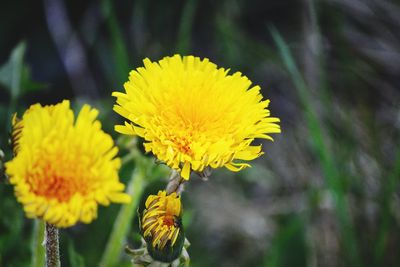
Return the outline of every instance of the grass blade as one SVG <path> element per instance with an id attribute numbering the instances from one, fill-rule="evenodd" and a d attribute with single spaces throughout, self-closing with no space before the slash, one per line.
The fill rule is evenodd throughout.
<path id="1" fill-rule="evenodd" d="M 45 227 L 45 223 L 41 220 L 39 219 L 35 219 L 34 222 L 33 232 L 31 245 L 32 253 L 32 267 L 41 267 L 45 266 L 45 249 L 43 245 Z"/>
<path id="2" fill-rule="evenodd" d="M 394 166 L 391 172 L 389 173 L 387 181 L 383 190 L 383 196 L 381 216 L 380 215 L 381 221 L 378 230 L 378 237 L 377 239 L 374 254 L 375 252 L 375 266 L 382 266 L 382 261 L 386 247 L 389 233 L 390 219 L 391 215 L 390 210 L 390 202 L 394 194 L 399 182 L 400 172 L 400 150 L 398 147 L 397 151 Z"/>
<path id="3" fill-rule="evenodd" d="M 106 19 L 107 26 L 109 31 L 111 35 L 111 40 L 112 50 L 114 57 L 115 62 L 114 62 L 117 72 L 116 74 L 118 78 L 119 83 L 125 81 L 128 75 L 130 63 L 129 60 L 129 56 L 121 30 L 121 28 L 118 23 L 113 7 L 111 0 L 102 0 L 102 10 L 103 14 Z"/>
<path id="4" fill-rule="evenodd" d="M 178 35 L 177 52 L 182 54 L 186 54 L 190 52 L 191 44 L 191 37 L 193 22 L 197 4 L 197 0 L 188 0 L 185 5 L 183 9 Z"/>
<path id="5" fill-rule="evenodd" d="M 85 267 L 85 265 L 83 257 L 79 254 L 76 251 L 72 240 L 68 240 L 68 250 L 69 260 L 70 266 L 79 267 Z"/>
<path id="6" fill-rule="evenodd" d="M 141 152 L 135 150 L 130 153 L 135 153 L 134 159 L 135 159 L 136 166 L 133 172 L 127 189 L 127 193 L 132 196 L 132 201 L 128 204 L 122 206 L 119 212 L 112 229 L 110 237 L 107 243 L 103 257 L 99 266 L 104 267 L 108 267 L 117 266 L 124 245 L 125 239 L 129 231 L 139 203 L 145 184 L 145 178 L 148 167 L 147 159 L 139 154 Z"/>

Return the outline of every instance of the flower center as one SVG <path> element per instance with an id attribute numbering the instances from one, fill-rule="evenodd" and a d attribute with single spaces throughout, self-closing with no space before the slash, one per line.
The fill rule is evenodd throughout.
<path id="1" fill-rule="evenodd" d="M 77 178 L 82 176 L 82 174 L 87 174 L 90 178 L 90 174 L 88 170 L 84 165 L 81 158 L 79 156 L 75 157 L 67 156 L 62 154 L 54 155 L 42 153 L 32 167 L 27 173 L 26 181 L 35 195 L 56 199 L 60 202 L 67 202 L 72 198 L 74 194 L 79 193 L 82 195 L 87 195 L 89 191 L 89 184 L 87 179 L 83 180 Z"/>
<path id="2" fill-rule="evenodd" d="M 179 151 L 183 153 L 188 155 L 192 155 L 192 152 L 190 146 L 190 142 L 187 138 L 183 137 L 179 138 L 175 137 L 171 137 L 172 141 L 177 147 Z"/>

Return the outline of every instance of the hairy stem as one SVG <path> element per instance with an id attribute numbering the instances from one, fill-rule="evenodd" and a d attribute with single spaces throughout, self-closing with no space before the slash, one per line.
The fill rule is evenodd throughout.
<path id="1" fill-rule="evenodd" d="M 60 267 L 59 246 L 59 239 L 58 228 L 51 224 L 46 223 L 45 228 L 45 236 L 44 240 L 46 251 L 46 267 Z"/>
<path id="2" fill-rule="evenodd" d="M 168 195 L 174 192 L 175 192 L 179 195 L 183 190 L 183 185 L 185 181 L 180 175 L 179 173 L 174 170 L 172 170 L 169 181 L 166 187 L 166 191 Z"/>

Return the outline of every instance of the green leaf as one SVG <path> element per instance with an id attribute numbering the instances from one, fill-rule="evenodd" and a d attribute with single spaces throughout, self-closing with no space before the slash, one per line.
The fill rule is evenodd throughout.
<path id="1" fill-rule="evenodd" d="M 106 267 L 118 266 L 121 254 L 125 245 L 125 240 L 127 235 L 130 230 L 135 213 L 145 185 L 146 174 L 149 169 L 149 161 L 140 154 L 138 150 L 134 149 L 130 152 L 133 153 L 132 159 L 136 162 L 136 168 L 132 172 L 130 181 L 127 187 L 127 193 L 132 196 L 132 201 L 128 204 L 122 206 L 116 218 L 108 241 L 99 266 Z"/>
<path id="2" fill-rule="evenodd" d="M 106 24 L 111 37 L 111 43 L 112 49 L 111 51 L 113 55 L 116 72 L 117 77 L 120 82 L 125 81 L 128 74 L 130 67 L 129 54 L 123 36 L 123 34 L 117 20 L 117 17 L 115 13 L 113 5 L 113 1 L 107 0 L 103 0 L 101 3 L 101 7 L 102 13 L 106 20 Z"/>
<path id="3" fill-rule="evenodd" d="M 31 71 L 28 65 L 24 64 L 24 59 L 26 51 L 26 43 L 22 40 L 12 51 L 9 60 L 5 64 L 0 67 L 0 84 L 4 86 L 8 90 L 11 96 L 12 101 L 14 101 L 24 94 L 28 92 L 35 91 L 47 87 L 47 84 L 35 82 L 31 80 Z"/>
<path id="4" fill-rule="evenodd" d="M 49 85 L 46 83 L 36 82 L 32 80 L 31 79 L 31 68 L 27 65 L 24 64 L 23 67 L 22 71 L 21 90 L 21 95 L 23 95 L 30 92 L 35 92 L 43 89 L 48 87 Z"/>
<path id="5" fill-rule="evenodd" d="M 43 267 L 45 264 L 45 248 L 43 244 L 44 235 L 45 227 L 45 223 L 40 219 L 35 219 L 34 223 L 32 239 L 31 244 L 32 255 L 32 259 L 31 266 L 34 267 Z"/>
<path id="6" fill-rule="evenodd" d="M 20 94 L 21 88 L 21 80 L 23 65 L 23 60 L 26 50 L 26 46 L 25 42 L 20 42 L 13 50 L 7 63 L 3 65 L 0 69 L 0 81 L 6 88 L 10 90 L 10 94 L 12 99 L 17 99 Z"/>

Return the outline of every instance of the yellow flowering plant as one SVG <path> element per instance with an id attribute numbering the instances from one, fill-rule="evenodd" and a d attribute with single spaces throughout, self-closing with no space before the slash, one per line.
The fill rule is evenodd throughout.
<path id="1" fill-rule="evenodd" d="M 12 121 L 11 143 L 13 147 L 14 158 L 5 164 L 6 172 L 9 177 L 9 182 L 13 185 L 17 199 L 23 206 L 27 218 L 39 218 L 46 222 L 45 227 L 46 266 L 60 267 L 58 236 L 58 228 L 64 228 L 72 226 L 79 222 L 90 223 L 97 217 L 97 209 L 99 204 L 106 206 L 113 202 L 118 203 L 130 203 L 130 196 L 124 193 L 124 185 L 119 180 L 118 172 L 121 164 L 121 160 L 117 157 L 118 149 L 114 146 L 112 138 L 101 129 L 101 123 L 96 119 L 98 111 L 85 104 L 76 117 L 70 107 L 70 101 L 66 100 L 61 103 L 49 106 L 43 106 L 39 104 L 32 105 L 23 115 L 21 119 L 14 115 Z"/>
<path id="2" fill-rule="evenodd" d="M 6 171 L 14 188 L 17 199 L 22 205 L 28 218 L 40 218 L 49 223 L 61 228 L 73 226 L 78 222 L 89 223 L 97 217 L 97 205 L 108 205 L 112 202 L 125 203 L 130 201 L 130 197 L 123 192 L 124 186 L 119 180 L 118 171 L 121 165 L 120 159 L 116 157 L 118 150 L 113 144 L 112 138 L 101 130 L 101 124 L 96 118 L 99 111 L 84 105 L 75 121 L 73 112 L 70 108 L 69 100 L 53 106 L 42 106 L 38 104 L 31 106 L 19 120 L 14 115 L 12 138 L 15 156 L 12 160 L 6 163 Z"/>
<path id="3" fill-rule="evenodd" d="M 173 171 L 165 192 L 161 191 L 156 195 L 150 195 L 145 202 L 145 206 L 140 215 L 141 232 L 144 239 L 143 247 L 135 250 L 127 249 L 127 252 L 133 255 L 135 263 L 146 266 L 152 264 L 153 260 L 170 263 L 177 266 L 182 263 L 186 266 L 188 262 L 188 255 L 186 250 L 188 243 L 184 236 L 180 218 L 182 214 L 180 196 L 183 182 L 189 180 L 191 173 L 195 172 L 202 176 L 207 176 L 208 170 L 223 167 L 235 172 L 250 166 L 248 162 L 262 155 L 261 145 L 254 145 L 253 141 L 258 138 L 274 141 L 270 134 L 280 133 L 279 119 L 270 116 L 269 101 L 264 99 L 260 92 L 260 87 L 252 84 L 250 80 L 239 72 L 229 74 L 229 69 L 219 68 L 207 59 L 201 59 L 197 57 L 175 55 L 156 62 L 144 59 L 144 66 L 130 72 L 129 79 L 124 85 L 125 92 L 115 92 L 111 95 L 117 98 L 113 109 L 126 119 L 123 125 L 116 125 L 115 130 L 120 134 L 143 137 L 145 151 L 150 152 L 160 161 L 169 166 Z"/>

